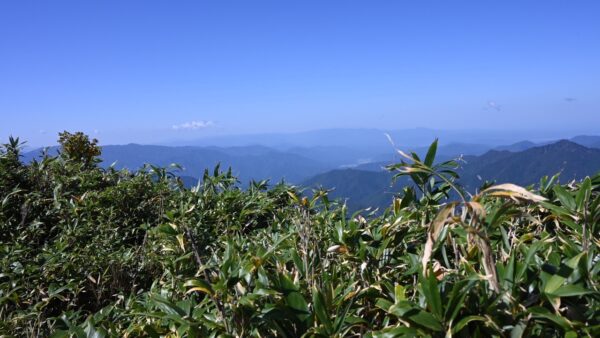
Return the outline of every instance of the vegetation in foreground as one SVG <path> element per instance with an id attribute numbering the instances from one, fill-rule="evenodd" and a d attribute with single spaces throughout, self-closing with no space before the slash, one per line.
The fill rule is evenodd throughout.
<path id="1" fill-rule="evenodd" d="M 600 256 L 598 252 L 600 220 L 600 175 L 560 186 L 556 177 L 542 179 L 533 191 L 509 184 L 482 187 L 477 195 L 468 195 L 456 182 L 455 161 L 434 165 L 436 141 L 423 161 L 414 154 L 388 169 L 411 178 L 414 184 L 392 200 L 390 208 L 380 215 L 360 214 L 348 215 L 345 206 L 328 200 L 327 191 L 317 191 L 308 199 L 297 188 L 281 184 L 269 188 L 266 182 L 254 182 L 243 191 L 229 171 L 206 172 L 197 187 L 188 191 L 168 170 L 150 166 L 135 172 L 98 167 L 99 148 L 82 133 L 64 133 L 60 136 L 61 154 L 27 164 L 20 162 L 20 141 L 12 138 L 0 151 L 0 335 L 24 337 L 46 336 L 61 337 L 145 336 L 152 337 L 326 337 L 337 336 L 396 337 L 407 336 L 510 337 L 531 336 L 600 336 Z M 458 196 L 457 201 L 449 202 L 446 196 Z"/>

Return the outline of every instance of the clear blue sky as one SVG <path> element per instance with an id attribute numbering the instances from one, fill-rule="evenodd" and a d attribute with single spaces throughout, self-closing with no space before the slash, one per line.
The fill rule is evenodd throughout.
<path id="1" fill-rule="evenodd" d="M 411 128 L 416 126 L 447 129 L 471 128 L 572 130 L 576 132 L 600 132 L 600 2 L 596 1 L 191 1 L 17 1 L 0 2 L 0 137 L 16 134 L 36 145 L 53 143 L 59 130 L 83 130 L 108 143 L 136 141 L 150 143 L 169 139 L 201 137 L 205 135 L 303 130 L 336 127 Z"/>

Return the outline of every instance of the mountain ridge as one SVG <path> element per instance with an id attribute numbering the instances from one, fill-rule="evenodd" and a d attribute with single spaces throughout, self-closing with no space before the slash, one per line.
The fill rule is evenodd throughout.
<path id="1" fill-rule="evenodd" d="M 129 144 L 127 145 L 112 145 L 102 146 L 101 165 L 107 167 L 114 163 L 116 168 L 138 169 L 147 163 L 164 167 L 174 164 L 180 165 L 185 169 L 179 174 L 196 178 L 201 177 L 205 169 L 213 169 L 218 163 L 223 167 L 231 167 L 240 180 L 244 183 L 256 178 L 278 181 L 284 179 L 291 183 L 296 183 L 331 168 L 319 162 L 296 154 L 290 154 L 266 147 L 260 146 L 223 148 L 215 147 L 201 147 L 189 146 L 173 147 L 158 145 L 149 145 Z M 24 154 L 23 161 L 28 162 L 41 155 L 41 148 Z M 57 154 L 58 147 L 49 147 L 49 154 Z"/>
<path id="2" fill-rule="evenodd" d="M 505 150 L 491 150 L 480 156 L 465 156 L 461 162 L 461 166 L 457 171 L 460 176 L 458 182 L 471 192 L 475 192 L 486 180 L 498 183 L 513 183 L 525 186 L 537 183 L 540 177 L 553 175 L 560 172 L 559 180 L 563 182 L 590 176 L 600 171 L 600 149 L 588 148 L 568 140 L 561 140 L 554 143 L 531 148 L 520 152 L 512 152 Z M 404 185 L 409 184 L 407 179 L 398 181 L 390 188 L 391 179 L 394 174 L 384 170 L 383 166 L 390 163 L 378 162 L 356 167 L 346 171 L 336 170 L 320 174 L 302 183 L 310 187 L 338 188 L 340 184 L 354 180 L 351 186 L 345 185 L 342 189 L 334 190 L 331 196 L 347 198 L 350 209 L 357 210 L 370 206 L 375 207 L 386 207 L 390 202 L 379 199 L 369 199 L 369 196 L 383 196 L 384 192 L 399 192 Z M 382 182 L 389 182 L 387 186 Z"/>

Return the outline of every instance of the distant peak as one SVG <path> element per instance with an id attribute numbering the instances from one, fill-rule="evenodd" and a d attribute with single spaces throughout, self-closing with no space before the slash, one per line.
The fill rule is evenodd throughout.
<path id="1" fill-rule="evenodd" d="M 539 148 L 550 149 L 569 150 L 567 149 L 575 150 L 583 150 L 588 149 L 588 148 L 582 145 L 566 139 L 561 139 L 559 141 L 545 145 Z"/>
<path id="2" fill-rule="evenodd" d="M 554 145 L 557 146 L 567 146 L 582 147 L 582 146 L 572 141 L 565 139 L 561 139 L 556 142 L 549 145 L 550 146 Z"/>

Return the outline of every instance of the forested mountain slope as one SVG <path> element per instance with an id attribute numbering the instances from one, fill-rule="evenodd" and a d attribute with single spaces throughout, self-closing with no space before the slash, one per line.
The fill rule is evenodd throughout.
<path id="1" fill-rule="evenodd" d="M 518 152 L 492 150 L 480 156 L 466 156 L 459 161 L 460 167 L 456 170 L 460 177 L 459 181 L 469 192 L 473 193 L 487 181 L 494 181 L 498 183 L 511 182 L 522 185 L 537 184 L 542 176 L 552 176 L 559 173 L 561 182 L 567 182 L 574 179 L 581 179 L 586 176 L 593 175 L 600 171 L 600 149 L 587 148 L 570 141 L 563 140 L 552 144 L 531 148 Z M 349 206 L 354 210 L 369 207 L 381 207 L 388 204 L 393 194 L 401 190 L 409 181 L 401 180 L 391 185 L 392 173 L 386 172 L 385 167 L 390 162 L 377 162 L 362 165 L 350 170 L 336 170 L 318 175 L 308 180 L 304 181 L 304 185 L 312 187 L 321 186 L 328 188 L 335 188 L 331 196 L 347 199 Z"/>

